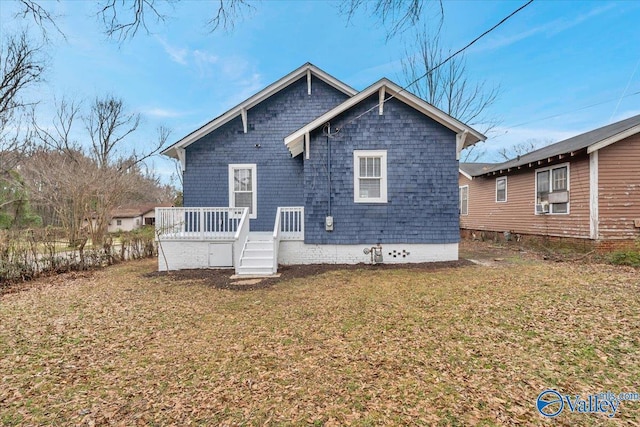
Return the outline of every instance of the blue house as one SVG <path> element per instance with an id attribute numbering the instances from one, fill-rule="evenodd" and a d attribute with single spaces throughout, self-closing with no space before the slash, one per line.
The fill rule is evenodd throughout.
<path id="1" fill-rule="evenodd" d="M 183 171 L 184 208 L 159 208 L 155 216 L 160 245 L 159 270 L 192 268 L 235 267 L 237 274 L 260 275 L 275 273 L 279 264 L 396 262 L 401 263 L 453 260 L 458 258 L 459 225 L 458 206 L 458 156 L 463 148 L 485 139 L 483 135 L 386 79 L 382 79 L 359 92 L 311 64 L 307 63 L 183 138 L 162 153 L 179 160 Z"/>

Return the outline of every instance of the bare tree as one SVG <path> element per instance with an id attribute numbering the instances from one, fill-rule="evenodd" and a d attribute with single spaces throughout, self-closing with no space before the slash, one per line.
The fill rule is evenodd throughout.
<path id="1" fill-rule="evenodd" d="M 48 208 L 52 210 L 60 224 L 66 231 L 70 243 L 75 244 L 80 241 L 86 225 L 91 221 L 92 201 L 93 195 L 96 191 L 95 184 L 100 182 L 96 175 L 97 168 L 95 164 L 80 152 L 73 153 L 69 152 L 65 153 L 46 147 L 42 147 L 34 152 L 24 164 L 23 168 L 31 199 L 36 208 Z M 84 237 L 85 241 L 87 237 L 85 233 Z"/>
<path id="2" fill-rule="evenodd" d="M 108 96 L 104 98 L 96 98 L 90 108 L 90 113 L 84 118 L 85 126 L 92 143 L 91 154 L 101 168 L 106 168 L 111 161 L 117 160 L 116 151 L 125 139 L 137 129 L 140 123 L 140 114 L 125 112 L 124 104 L 123 100 L 112 96 Z"/>
<path id="3" fill-rule="evenodd" d="M 35 111 L 31 113 L 32 121 L 32 128 L 34 131 L 34 136 L 48 149 L 55 150 L 67 155 L 68 157 L 73 159 L 77 153 L 82 150 L 78 142 L 72 139 L 72 130 L 76 121 L 80 114 L 81 103 L 63 98 L 57 104 L 56 113 L 52 121 L 51 126 L 44 128 L 39 125 L 36 119 Z"/>
<path id="4" fill-rule="evenodd" d="M 527 154 L 540 148 L 553 143 L 553 140 L 546 138 L 548 139 L 528 139 L 523 142 L 514 144 L 514 145 L 508 147 L 504 147 L 498 150 L 498 155 L 506 161 L 518 158 L 523 155 Z"/>
<path id="5" fill-rule="evenodd" d="M 29 162 L 29 182 L 34 199 L 42 207 L 53 208 L 61 223 L 68 232 L 70 242 L 77 241 L 83 229 L 96 245 L 101 243 L 107 231 L 112 212 L 117 207 L 135 200 L 159 202 L 168 189 L 161 189 L 157 177 L 145 170 L 142 162 L 159 151 L 165 145 L 170 133 L 165 127 L 158 128 L 158 142 L 150 149 L 138 152 L 131 147 L 130 140 L 140 121 L 139 115 L 127 112 L 122 101 L 112 96 L 94 99 L 86 115 L 82 116 L 82 104 L 64 99 L 58 102 L 56 114 L 51 125 L 44 128 L 34 121 L 35 135 L 43 147 Z M 83 119 L 86 138 L 92 144 L 84 146 L 71 138 L 79 117 Z"/>
<path id="6" fill-rule="evenodd" d="M 41 80 L 44 70 L 44 63 L 41 57 L 41 48 L 32 46 L 24 32 L 17 36 L 10 36 L 2 41 L 0 48 L 0 70 L 2 74 L 0 78 L 0 143 L 2 143 L 4 133 L 13 120 L 31 104 L 23 97 L 25 90 Z M 0 149 L 8 149 L 0 145 Z"/>
<path id="7" fill-rule="evenodd" d="M 500 92 L 499 87 L 490 85 L 484 80 L 472 81 L 469 76 L 464 55 L 455 56 L 443 65 L 443 61 L 450 56 L 450 52 L 443 50 L 439 30 L 432 34 L 427 28 L 417 32 L 414 42 L 406 47 L 406 56 L 402 62 L 403 76 L 410 90 L 423 99 L 455 118 L 472 126 L 481 126 L 480 131 L 485 134 L 497 125 L 498 121 L 490 115 L 490 108 L 498 97 Z M 466 150 L 463 155 L 464 161 L 478 160 L 477 144 Z"/>
<path id="8" fill-rule="evenodd" d="M 24 32 L 16 36 L 9 36 L 0 42 L 0 173 L 0 186 L 13 189 L 13 191 L 5 191 L 0 197 L 0 208 L 5 208 L 14 203 L 24 204 L 25 191 L 22 191 L 23 183 L 20 177 L 15 171 L 16 167 L 31 147 L 31 141 L 28 133 L 24 131 L 24 115 L 28 106 L 32 104 L 24 98 L 25 91 L 40 81 L 44 70 L 44 63 L 41 57 L 40 47 L 32 45 Z"/>

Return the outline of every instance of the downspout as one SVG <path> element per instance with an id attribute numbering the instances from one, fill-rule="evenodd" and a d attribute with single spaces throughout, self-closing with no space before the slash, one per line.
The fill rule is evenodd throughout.
<path id="1" fill-rule="evenodd" d="M 330 124 L 328 124 L 327 133 L 327 162 L 328 184 L 328 211 L 327 216 L 330 217 L 332 216 L 332 212 L 331 199 L 332 190 L 331 169 L 331 140 L 330 136 L 331 130 Z"/>

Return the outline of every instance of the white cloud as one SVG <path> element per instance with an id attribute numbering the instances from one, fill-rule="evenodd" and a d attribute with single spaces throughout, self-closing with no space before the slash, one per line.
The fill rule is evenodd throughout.
<path id="1" fill-rule="evenodd" d="M 159 108 L 149 108 L 151 109 L 144 110 L 142 114 L 156 118 L 173 118 L 183 116 L 188 113 L 167 109 Z"/>
<path id="2" fill-rule="evenodd" d="M 213 64 L 217 63 L 219 58 L 215 55 L 199 50 L 197 50 L 197 49 L 193 51 L 193 55 L 196 61 L 198 62 L 205 63 L 209 63 Z"/>
<path id="3" fill-rule="evenodd" d="M 165 40 L 161 37 L 155 37 L 162 46 L 165 51 L 169 56 L 171 60 L 182 65 L 187 65 L 187 56 L 189 55 L 189 51 L 185 48 L 177 48 L 171 45 Z"/>
<path id="4" fill-rule="evenodd" d="M 262 89 L 266 86 L 263 81 L 262 75 L 258 73 L 254 72 L 237 76 L 234 80 L 229 84 L 237 89 L 230 98 L 225 101 L 226 109 L 234 106 L 252 96 Z"/>
<path id="5" fill-rule="evenodd" d="M 613 4 L 606 4 L 603 6 L 597 7 L 587 12 L 576 16 L 571 19 L 561 18 L 516 34 L 512 34 L 504 36 L 496 35 L 490 37 L 483 43 L 477 45 L 473 50 L 475 53 L 480 52 L 498 49 L 508 46 L 525 39 L 541 33 L 553 36 L 578 25 L 611 9 L 616 6 Z"/>

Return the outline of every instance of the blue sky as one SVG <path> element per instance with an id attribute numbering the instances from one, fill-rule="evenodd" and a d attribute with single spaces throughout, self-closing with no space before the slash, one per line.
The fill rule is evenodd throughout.
<path id="1" fill-rule="evenodd" d="M 134 39 L 121 44 L 107 39 L 96 16 L 97 4 L 93 2 L 63 1 L 42 3 L 59 16 L 58 24 L 66 35 L 66 40 L 54 35 L 46 50 L 50 60 L 45 82 L 29 94 L 40 99 L 39 112 L 44 121 L 51 116 L 54 97 L 71 96 L 86 100 L 107 93 L 122 97 L 130 109 L 143 115 L 143 125 L 131 144 L 139 148 L 149 145 L 157 125 L 164 124 L 172 129 L 171 143 L 175 141 L 306 62 L 311 62 L 359 91 L 384 76 L 403 85 L 401 61 L 406 54 L 405 41 L 412 35 L 408 32 L 386 41 L 385 30 L 376 19 L 362 10 L 349 23 L 339 11 L 340 2 L 267 0 L 257 3 L 231 31 L 208 32 L 204 20 L 213 13 L 214 4 L 203 1 L 184 1 L 160 7 L 170 17 L 163 23 L 150 22 L 150 34 L 141 31 Z M 640 112 L 640 87 L 640 2 L 550 1 L 538 0 L 466 51 L 468 78 L 501 86 L 501 95 L 489 112 L 500 120 L 500 125 L 490 133 L 483 160 L 494 161 L 499 148 L 530 139 L 557 141 Z M 444 6 L 443 46 L 455 50 L 459 49 L 522 4 L 524 1 L 445 1 Z M 0 20 L 3 36 L 28 23 L 15 18 L 16 2 L 1 1 Z M 174 168 L 167 162 L 157 157 L 151 164 L 166 178 Z"/>

